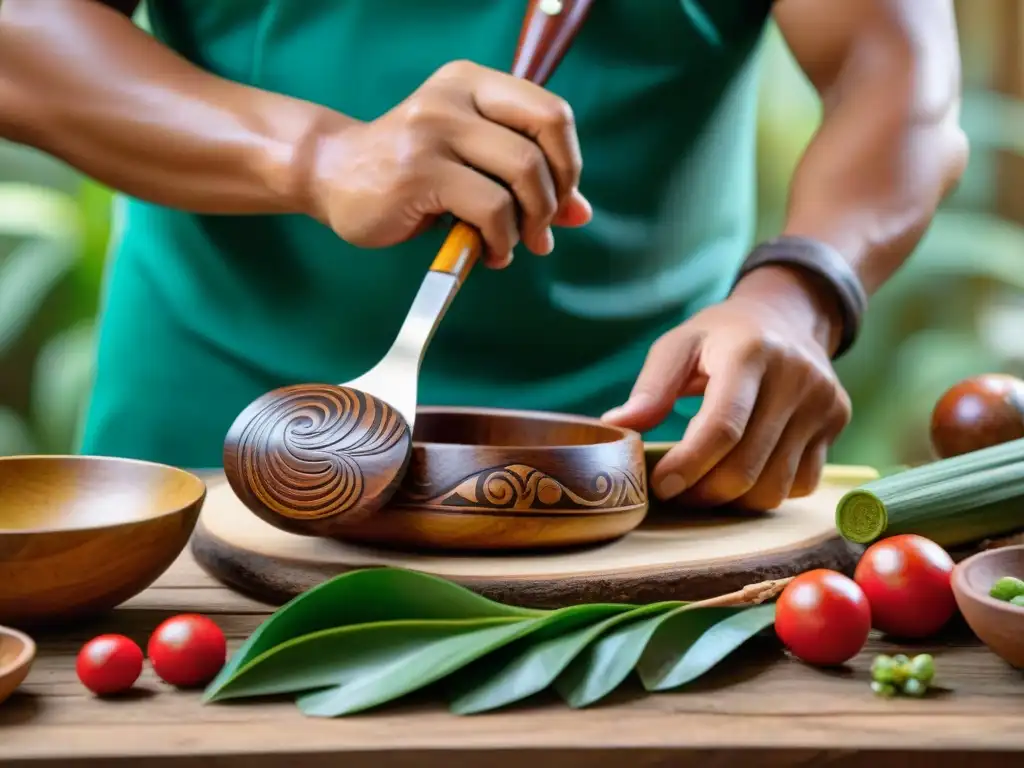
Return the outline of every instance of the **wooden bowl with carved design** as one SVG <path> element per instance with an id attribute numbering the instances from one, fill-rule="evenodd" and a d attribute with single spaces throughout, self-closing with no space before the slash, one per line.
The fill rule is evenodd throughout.
<path id="1" fill-rule="evenodd" d="M 414 428 L 412 454 L 407 472 L 391 502 L 371 516 L 341 527 L 337 538 L 354 543 L 403 548 L 461 550 L 507 550 L 540 549 L 598 543 L 623 536 L 641 524 L 648 510 L 644 447 L 640 434 L 585 417 L 537 412 L 447 407 L 420 407 Z"/>
<path id="2" fill-rule="evenodd" d="M 0 623 L 15 627 L 55 623 L 82 618 L 111 609 L 145 589 L 171 565 L 187 544 L 206 496 L 206 483 L 189 472 L 160 464 L 124 459 L 76 456 L 0 456 Z"/>

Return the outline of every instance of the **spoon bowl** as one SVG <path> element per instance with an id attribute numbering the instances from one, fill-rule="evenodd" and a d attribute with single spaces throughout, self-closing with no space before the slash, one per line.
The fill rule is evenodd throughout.
<path id="1" fill-rule="evenodd" d="M 0 704 L 10 697 L 19 686 L 23 683 L 29 672 L 36 655 L 36 645 L 30 637 L 21 632 L 4 626 L 0 626 Z"/>

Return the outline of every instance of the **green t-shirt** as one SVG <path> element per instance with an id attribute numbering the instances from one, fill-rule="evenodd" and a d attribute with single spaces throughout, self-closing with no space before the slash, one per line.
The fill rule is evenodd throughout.
<path id="1" fill-rule="evenodd" d="M 769 15 L 771 0 L 597 0 L 573 47 L 547 86 L 572 104 L 585 163 L 580 188 L 595 208 L 593 222 L 579 230 L 556 230 L 556 251 L 544 259 L 522 251 L 507 271 L 475 270 L 464 284 L 430 346 L 421 372 L 419 402 L 548 410 L 596 415 L 626 399 L 651 343 L 666 330 L 724 296 L 749 245 L 754 221 L 756 80 L 753 55 Z M 142 458 L 193 467 L 220 465 L 224 434 L 237 413 L 256 396 L 285 383 L 348 381 L 373 366 L 387 350 L 445 233 L 431 232 L 388 250 L 361 250 L 342 241 L 329 228 L 302 216 L 207 216 L 121 198 L 102 316 L 97 371 L 82 449 L 87 453 Z M 513 0 L 148 0 L 152 34 L 201 67 L 237 81 L 313 101 L 369 121 L 403 100 L 440 66 L 456 58 L 506 70 L 514 53 L 526 1 Z M 694 406 L 684 403 L 650 438 L 678 439 Z"/>

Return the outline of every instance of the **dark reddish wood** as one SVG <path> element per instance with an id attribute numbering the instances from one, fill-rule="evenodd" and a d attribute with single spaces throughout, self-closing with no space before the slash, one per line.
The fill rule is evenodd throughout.
<path id="1" fill-rule="evenodd" d="M 405 418 L 387 403 L 359 390 L 342 386 L 320 385 L 294 385 L 269 392 L 251 403 L 235 420 L 225 440 L 224 457 L 225 474 L 234 492 L 252 512 L 277 527 L 298 534 L 331 536 L 342 525 L 369 517 L 391 498 L 408 466 L 412 440 Z"/>
<path id="2" fill-rule="evenodd" d="M 593 0 L 563 0 L 561 12 L 553 16 L 542 11 L 538 0 L 530 0 L 521 30 L 512 70 L 513 75 L 541 84 L 546 83 L 568 50 L 572 41 L 590 10 Z"/>
<path id="3" fill-rule="evenodd" d="M 947 458 L 1024 437 L 1024 381 L 1005 374 L 987 374 L 963 380 L 952 387 L 939 399 L 933 411 L 931 421 L 931 439 L 934 450 L 940 458 Z"/>
<path id="4" fill-rule="evenodd" d="M 344 385 L 302 384 L 271 391 L 254 401 L 236 419 L 225 439 L 223 455 L 226 474 L 237 496 L 258 516 L 277 527 L 298 534 L 324 536 L 365 534 L 377 540 L 393 527 L 390 523 L 374 523 L 369 519 L 385 505 L 399 486 L 410 460 L 411 440 L 407 423 L 400 413 L 372 393 L 363 393 Z M 590 0 L 564 0 L 560 14 L 548 15 L 535 0 L 528 4 L 511 72 L 543 84 L 561 60 L 591 6 Z M 431 269 L 455 273 L 461 281 L 468 275 L 481 248 L 480 233 L 458 221 Z M 422 319 L 437 324 L 439 317 Z M 409 530 L 404 523 L 396 528 Z"/>
<path id="5" fill-rule="evenodd" d="M 597 543 L 620 537 L 641 523 L 648 509 L 644 449 L 640 434 L 581 416 L 483 409 L 434 407 L 418 409 L 409 468 L 390 503 L 371 516 L 346 522 L 337 528 L 334 537 L 352 542 L 415 549 L 495 550 L 538 549 Z"/>
<path id="6" fill-rule="evenodd" d="M 980 552 L 959 563 L 952 573 L 952 586 L 958 606 L 968 624 L 980 640 L 1008 663 L 1018 668 L 1024 668 L 1024 609 L 989 596 L 990 587 L 999 579 L 1006 576 L 1024 578 L 1024 546 L 1018 545 Z"/>

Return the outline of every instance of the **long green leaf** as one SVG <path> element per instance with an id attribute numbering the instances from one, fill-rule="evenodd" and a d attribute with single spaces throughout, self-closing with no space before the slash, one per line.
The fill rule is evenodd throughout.
<path id="1" fill-rule="evenodd" d="M 727 608 L 703 608 L 682 615 L 688 620 L 667 622 L 656 631 L 644 651 L 637 665 L 637 671 L 645 688 L 650 691 L 661 691 L 679 687 L 696 679 L 711 669 L 744 643 L 772 624 L 775 618 L 775 603 L 769 603 L 739 610 Z"/>
<path id="2" fill-rule="evenodd" d="M 610 617 L 596 624 L 578 629 L 566 634 L 547 637 L 541 631 L 481 660 L 482 669 L 467 668 L 468 678 L 462 692 L 451 702 L 450 710 L 458 714 L 474 714 L 499 708 L 523 700 L 548 688 L 571 661 L 575 658 L 593 641 L 612 628 L 654 614 L 671 610 L 679 606 L 678 601 L 647 605 Z"/>
<path id="3" fill-rule="evenodd" d="M 637 666 L 647 646 L 658 631 L 666 631 L 669 637 L 691 626 L 709 626 L 726 615 L 742 610 L 741 608 L 720 608 L 702 607 L 692 604 L 684 604 L 667 612 L 657 613 L 648 619 L 633 622 L 608 633 L 586 648 L 584 652 L 577 656 L 555 682 L 555 690 L 571 707 L 580 708 L 594 704 L 615 690 Z"/>
<path id="4" fill-rule="evenodd" d="M 410 570 L 380 567 L 354 571 L 332 578 L 298 596 L 280 608 L 259 626 L 207 687 L 204 697 L 211 698 L 248 662 L 269 649 L 296 637 L 343 626 L 393 620 L 430 620 L 479 619 L 493 617 L 512 617 L 529 618 L 543 616 L 550 612 L 508 606 L 488 599 L 442 578 Z"/>
<path id="5" fill-rule="evenodd" d="M 437 640 L 494 626 L 508 625 L 528 620 L 514 617 L 499 617 L 483 619 L 390 621 L 347 626 L 316 632 L 289 640 L 268 650 L 245 665 L 207 701 L 258 697 L 326 688 L 349 682 L 360 674 L 367 674 L 391 664 L 399 657 Z"/>
<path id="6" fill-rule="evenodd" d="M 57 239 L 38 239 L 21 242 L 5 259 L 0 260 L 0 357 L 4 354 L 34 322 L 40 320 L 40 313 L 47 299 L 73 268 L 77 256 L 72 243 Z"/>
<path id="7" fill-rule="evenodd" d="M 586 604 L 564 608 L 545 616 L 507 626 L 500 626 L 447 638 L 422 646 L 383 668 L 373 670 L 337 687 L 301 696 L 298 701 L 299 708 L 307 716 L 336 717 L 361 711 L 383 704 L 425 687 L 514 641 L 541 630 L 548 632 L 568 632 L 611 615 L 628 611 L 632 606 L 617 604 Z"/>

